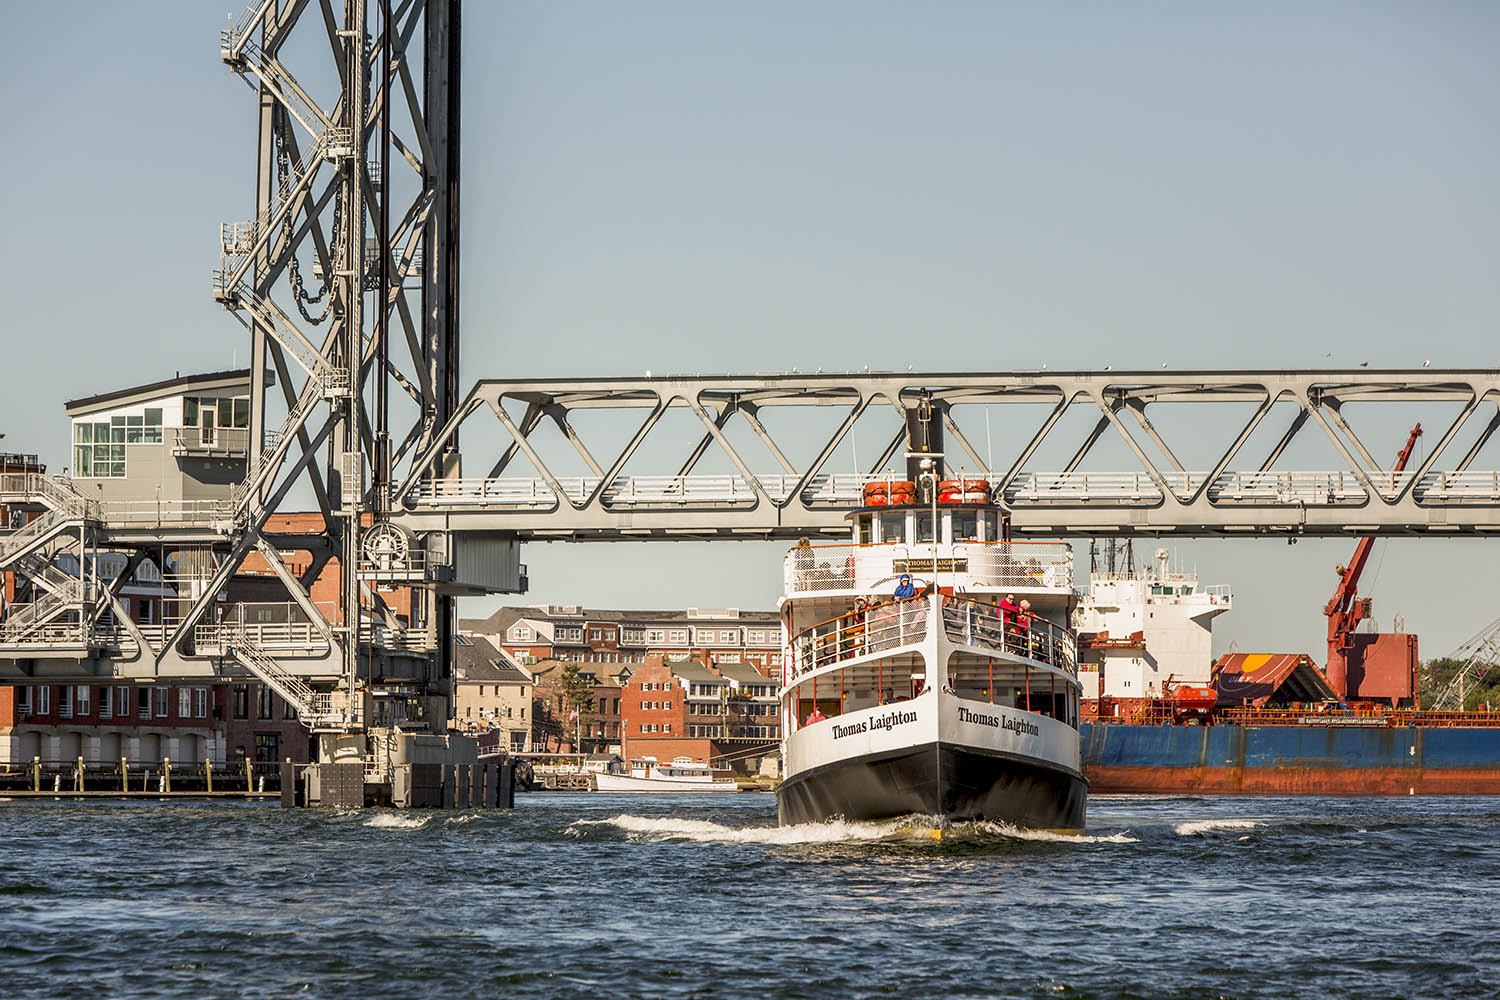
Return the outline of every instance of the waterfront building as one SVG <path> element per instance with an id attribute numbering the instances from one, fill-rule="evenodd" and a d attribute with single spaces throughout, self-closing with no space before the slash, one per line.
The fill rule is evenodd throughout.
<path id="1" fill-rule="evenodd" d="M 1208 686 L 1212 667 L 1212 621 L 1232 607 L 1229 586 L 1200 586 L 1196 573 L 1171 572 L 1166 549 L 1157 549 L 1153 566 L 1139 572 L 1091 574 L 1090 587 L 1074 616 L 1079 643 L 1079 679 L 1085 704 L 1095 702 L 1102 696 L 1117 699 L 1161 698 L 1167 681 L 1194 686 Z"/>
<path id="2" fill-rule="evenodd" d="M 635 671 L 625 686 L 621 716 L 624 754 L 630 761 L 650 756 L 664 762 L 684 756 L 719 768 L 750 772 L 758 769 L 763 758 L 776 755 L 780 732 L 779 709 L 780 681 L 744 662 L 716 663 L 710 655 L 702 654 L 696 659 L 671 660 L 654 653 Z"/>
<path id="3" fill-rule="evenodd" d="M 522 665 L 547 660 L 593 663 L 641 664 L 650 656 L 685 658 L 697 651 L 706 651 L 715 663 L 749 662 L 765 673 L 781 673 L 781 624 L 776 612 L 697 608 L 672 611 L 590 609 L 572 605 L 546 605 L 527 607 L 503 607 L 487 618 L 461 621 L 461 631 L 485 637 Z"/>
<path id="4" fill-rule="evenodd" d="M 117 765 L 123 756 L 133 762 L 158 762 L 165 758 L 188 765 L 225 762 L 224 715 L 227 690 L 225 685 L 161 686 L 41 684 L 0 687 L 0 766 L 19 767 L 37 758 L 50 765 L 72 763 L 82 756 L 87 766 Z"/>
<path id="5" fill-rule="evenodd" d="M 530 711 L 535 683 L 532 673 L 502 656 L 489 641 L 479 637 L 460 634 L 456 640 L 454 719 L 451 727 L 471 735 L 497 731 L 501 748 L 519 753 L 531 750 L 532 715 Z"/>

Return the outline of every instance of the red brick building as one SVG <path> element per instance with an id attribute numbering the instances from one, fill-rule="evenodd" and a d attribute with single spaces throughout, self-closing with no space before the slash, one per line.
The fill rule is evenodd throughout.
<path id="1" fill-rule="evenodd" d="M 227 686 L 41 685 L 0 687 L 0 764 L 20 765 L 38 757 L 48 764 L 71 763 L 81 756 L 89 763 L 117 763 L 122 756 L 132 761 L 155 762 L 167 757 L 183 763 L 225 760 L 223 743 L 225 702 L 229 699 Z"/>
<path id="2" fill-rule="evenodd" d="M 762 758 L 774 754 L 779 740 L 779 682 L 746 663 L 714 664 L 711 656 L 702 653 L 697 660 L 671 660 L 651 655 L 633 674 L 623 689 L 622 728 L 624 735 L 623 755 L 631 761 L 650 756 L 666 762 L 681 756 L 708 763 L 717 768 L 746 772 L 757 769 Z"/>

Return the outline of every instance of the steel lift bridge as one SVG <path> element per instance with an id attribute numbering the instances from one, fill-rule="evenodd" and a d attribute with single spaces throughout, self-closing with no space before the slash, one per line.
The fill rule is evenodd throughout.
<path id="1" fill-rule="evenodd" d="M 211 292 L 251 337 L 251 448 L 246 477 L 226 499 L 134 511 L 86 497 L 61 477 L 17 476 L 0 483 L 0 502 L 33 509 L 37 517 L 0 540 L 0 563 L 30 580 L 36 598 L 0 623 L 0 678 L 22 682 L 138 682 L 258 679 L 279 692 L 320 737 L 322 759 L 379 776 L 422 728 L 438 748 L 449 716 L 458 596 L 525 591 L 523 540 L 780 539 L 842 532 L 865 482 L 900 469 L 911 420 L 945 445 L 948 475 L 988 479 L 1026 535 L 1318 535 L 1500 533 L 1500 474 L 1471 468 L 1500 424 L 1500 370 L 821 373 L 643 378 L 481 380 L 464 396 L 459 385 L 460 0 L 258 0 L 220 37 L 220 59 L 257 97 L 255 203 L 250 221 L 225 224 Z M 1418 403 L 1446 405 L 1454 415 L 1426 457 L 1399 474 L 1377 459 L 1345 409 Z M 1205 466 L 1184 466 L 1151 416 L 1179 404 L 1240 407 L 1242 418 Z M 253 607 L 222 608 L 218 597 L 250 559 L 263 561 L 300 614 L 276 627 L 257 625 Z M 157 623 L 136 622 L 119 594 L 138 566 L 174 552 L 161 578 L 179 594 L 178 609 Z M 634 464 L 676 416 L 691 425 L 675 461 L 640 474 Z M 1305 436 L 1325 438 L 1338 462 L 1323 471 L 1287 471 L 1281 459 Z M 884 421 L 871 456 L 851 471 L 834 471 L 832 459 L 861 428 Z M 1038 457 L 1079 412 L 1087 416 L 1071 459 L 1039 472 Z M 1012 407 L 1039 418 L 1000 421 L 999 458 L 966 413 Z M 1120 472 L 1084 471 L 1102 438 L 1123 444 L 1132 467 Z M 302 493 L 313 498 L 316 528 L 289 531 L 280 515 Z M 339 568 L 337 607 L 313 602 L 309 587 L 329 565 Z M 460 462 L 460 430 L 472 443 L 478 422 L 497 444 Z M 616 433 L 606 449 L 586 426 L 603 417 Z M 98 553 L 114 553 L 119 572 L 98 574 Z M 1273 426 L 1270 448 L 1252 455 L 1249 445 Z M 58 568 L 64 552 L 78 552 L 76 575 Z M 563 442 L 570 471 L 542 442 Z M 307 553 L 312 567 L 293 573 L 291 554 Z M 705 473 L 710 455 L 730 472 Z"/>

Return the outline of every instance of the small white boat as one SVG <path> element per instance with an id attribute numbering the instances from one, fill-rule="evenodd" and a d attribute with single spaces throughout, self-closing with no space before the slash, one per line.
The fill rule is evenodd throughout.
<path id="1" fill-rule="evenodd" d="M 660 764 L 653 756 L 632 761 L 630 774 L 606 771 L 594 774 L 596 791 L 605 792 L 734 792 L 739 788 L 734 781 L 715 779 L 706 763 L 694 761 L 685 757 L 677 757 L 669 764 Z"/>

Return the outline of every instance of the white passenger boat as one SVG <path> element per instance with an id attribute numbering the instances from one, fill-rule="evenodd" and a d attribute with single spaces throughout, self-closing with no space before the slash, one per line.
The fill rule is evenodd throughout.
<path id="1" fill-rule="evenodd" d="M 596 791 L 605 792 L 734 792 L 739 788 L 733 780 L 715 779 L 706 763 L 693 761 L 684 757 L 678 757 L 668 764 L 659 764 L 655 757 L 645 757 L 631 762 L 630 774 L 605 771 L 594 774 Z"/>
<path id="2" fill-rule="evenodd" d="M 785 627 L 783 715 L 784 780 L 777 793 L 780 822 L 790 824 L 840 817 L 864 820 L 920 813 L 948 820 L 983 819 L 1042 829 L 1081 830 L 1085 823 L 1087 783 L 1082 775 L 1075 637 L 1067 625 L 1077 600 L 1072 588 L 1072 552 L 1066 543 L 1011 542 L 1006 512 L 992 502 L 987 480 L 941 480 L 941 456 L 928 453 L 923 474 L 866 485 L 865 506 L 849 515 L 851 539 L 845 544 L 812 546 L 804 540 L 787 555 L 781 610 Z M 912 591 L 896 588 L 908 577 Z"/>

